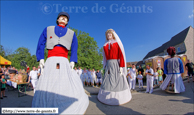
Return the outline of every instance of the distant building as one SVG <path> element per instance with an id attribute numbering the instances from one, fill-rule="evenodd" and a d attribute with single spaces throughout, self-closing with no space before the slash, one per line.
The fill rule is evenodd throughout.
<path id="1" fill-rule="evenodd" d="M 179 33 L 171 38 L 170 41 L 169 41 L 165 43 L 161 46 L 149 52 L 149 53 L 142 59 L 145 60 L 150 57 L 157 56 L 163 56 L 168 54 L 166 50 L 167 50 L 168 47 L 173 46 L 174 46 L 176 50 L 176 54 L 178 55 L 183 54 L 187 55 L 187 58 L 193 62 L 194 62 L 194 35 L 193 31 L 194 33 L 194 28 L 190 26 L 189 27 Z"/>
<path id="2" fill-rule="evenodd" d="M 135 67 L 138 62 L 137 61 L 135 62 L 127 62 L 127 66 L 128 68 L 133 66 L 131 65 L 134 64 L 135 65 Z"/>

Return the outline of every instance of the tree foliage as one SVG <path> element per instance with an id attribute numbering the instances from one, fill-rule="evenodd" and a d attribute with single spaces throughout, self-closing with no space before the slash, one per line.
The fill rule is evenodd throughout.
<path id="1" fill-rule="evenodd" d="M 1 45 L 0 46 L 0 55 L 4 57 L 5 55 L 4 47 Z"/>
<path id="2" fill-rule="evenodd" d="M 82 69 L 84 68 L 97 69 L 101 69 L 102 67 L 102 58 L 103 60 L 102 53 L 102 47 L 100 50 L 99 48 L 96 41 L 95 41 L 93 37 L 89 36 L 89 34 L 81 31 L 79 31 L 76 29 L 74 29 L 72 27 L 72 31 L 73 29 L 75 33 L 77 37 L 78 41 L 78 49 L 77 53 L 78 57 L 78 63 L 74 66 L 78 67 L 82 67 Z M 68 59 L 70 56 L 71 52 L 69 52 Z"/>
<path id="3" fill-rule="evenodd" d="M 26 68 L 20 65 L 21 61 L 23 61 L 27 62 L 27 65 L 31 68 L 33 67 L 31 66 L 36 66 L 36 67 L 38 66 L 38 62 L 36 60 L 36 56 L 34 55 L 31 56 L 31 55 L 28 48 L 22 47 L 20 47 L 17 49 L 12 53 L 8 55 L 4 56 L 5 58 L 12 62 L 12 66 L 18 69 L 22 69 Z"/>

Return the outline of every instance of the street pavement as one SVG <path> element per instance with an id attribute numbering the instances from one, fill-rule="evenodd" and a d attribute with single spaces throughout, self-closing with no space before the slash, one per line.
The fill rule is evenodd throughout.
<path id="1" fill-rule="evenodd" d="M 88 94 L 90 102 L 85 114 L 137 114 L 189 114 L 193 115 L 194 113 L 194 82 L 187 83 L 187 80 L 184 81 L 185 87 L 185 92 L 178 94 L 171 94 L 161 90 L 160 88 L 155 88 L 153 93 L 151 94 L 145 93 L 145 91 L 143 90 L 138 90 L 138 86 L 136 87 L 137 91 L 132 91 L 132 99 L 130 102 L 123 105 L 117 106 L 111 106 L 103 104 L 97 100 L 97 93 L 95 92 L 98 92 L 99 88 L 95 87 L 96 88 L 88 87 L 84 87 L 86 90 L 86 94 Z M 10 91 L 6 90 L 6 94 L 8 97 L 1 100 L 0 106 L 3 107 L 31 107 L 31 105 L 33 97 L 33 92 L 32 90 L 28 90 L 26 96 L 18 97 L 17 90 L 13 91 Z"/>

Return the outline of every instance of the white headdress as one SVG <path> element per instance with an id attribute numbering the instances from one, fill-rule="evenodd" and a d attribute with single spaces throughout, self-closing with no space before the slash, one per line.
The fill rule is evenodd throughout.
<path id="1" fill-rule="evenodd" d="M 124 48 L 122 43 L 119 37 L 113 29 L 113 34 L 115 38 L 115 40 L 118 44 L 122 52 L 124 60 L 125 66 L 124 68 L 123 66 L 123 73 L 125 77 L 127 74 L 127 70 L 126 65 L 127 67 L 126 62 L 126 60 Z M 103 68 L 105 68 L 106 63 L 107 59 L 106 61 L 106 56 L 104 52 L 104 49 L 103 52 Z M 107 39 L 105 43 L 109 42 L 107 41 Z M 120 60 L 119 59 L 119 61 L 120 61 Z"/>

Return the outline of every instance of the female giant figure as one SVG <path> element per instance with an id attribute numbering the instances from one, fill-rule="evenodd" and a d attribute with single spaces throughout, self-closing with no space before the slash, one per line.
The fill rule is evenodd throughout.
<path id="1" fill-rule="evenodd" d="M 106 42 L 103 47 L 103 62 L 105 71 L 103 83 L 102 84 L 97 97 L 99 101 L 105 104 L 112 105 L 119 105 L 124 104 L 130 101 L 132 97 L 126 77 L 127 73 L 126 64 L 126 60 L 125 55 L 124 48 L 120 39 L 114 30 L 110 29 L 106 31 Z"/>

